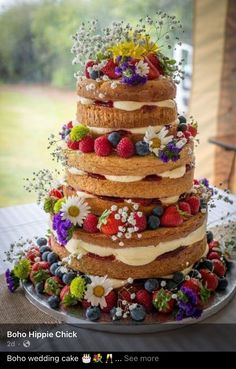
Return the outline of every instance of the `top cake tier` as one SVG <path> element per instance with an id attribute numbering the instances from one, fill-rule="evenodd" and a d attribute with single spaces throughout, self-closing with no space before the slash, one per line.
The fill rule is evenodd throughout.
<path id="1" fill-rule="evenodd" d="M 148 81 L 143 85 L 139 85 L 131 86 L 120 83 L 120 81 L 98 81 L 88 79 L 78 82 L 77 87 L 78 100 L 77 109 L 77 120 L 82 123 L 90 127 L 98 133 L 107 133 L 113 129 L 118 129 L 123 130 L 132 128 L 135 135 L 145 134 L 145 127 L 150 126 L 154 126 L 159 130 L 164 125 L 170 125 L 173 129 L 177 124 L 177 113 L 176 104 L 174 100 L 176 93 L 176 87 L 174 83 L 170 78 L 162 78 Z"/>

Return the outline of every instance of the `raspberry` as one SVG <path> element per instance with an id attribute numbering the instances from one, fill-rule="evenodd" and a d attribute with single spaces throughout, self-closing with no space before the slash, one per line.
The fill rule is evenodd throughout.
<path id="1" fill-rule="evenodd" d="M 94 151 L 94 139 L 90 136 L 86 136 L 86 137 L 82 139 L 79 143 L 79 150 L 83 152 L 84 153 L 89 153 Z"/>
<path id="2" fill-rule="evenodd" d="M 112 146 L 107 137 L 106 136 L 103 136 L 96 138 L 94 146 L 95 152 L 98 156 L 109 156 L 112 152 Z"/>
<path id="3" fill-rule="evenodd" d="M 119 78 L 119 75 L 115 72 L 117 65 L 118 64 L 114 63 L 113 59 L 109 59 L 107 62 L 107 64 L 100 70 L 104 73 L 103 74 L 107 75 L 110 79 L 115 79 Z"/>
<path id="4" fill-rule="evenodd" d="M 143 288 L 136 293 L 136 299 L 139 304 L 143 305 L 147 313 L 152 311 L 152 295 L 145 290 Z"/>
<path id="5" fill-rule="evenodd" d="M 97 223 L 98 225 L 98 220 L 97 216 L 93 214 L 89 214 L 85 219 L 83 224 L 83 228 L 86 232 L 90 233 L 94 233 L 98 232 Z"/>
<path id="6" fill-rule="evenodd" d="M 71 121 L 69 122 L 68 122 L 66 126 L 68 129 L 72 129 L 73 127 L 73 122 Z"/>
<path id="7" fill-rule="evenodd" d="M 136 214 L 135 212 L 134 217 L 134 218 L 136 222 L 135 226 L 138 227 L 138 231 L 144 231 L 147 227 L 147 220 L 145 215 L 143 213 L 140 217 L 137 212 Z"/>
<path id="8" fill-rule="evenodd" d="M 117 302 L 117 296 L 114 290 L 113 290 L 106 296 L 105 297 L 105 301 L 106 299 L 107 306 L 102 309 L 102 311 L 107 313 L 110 312 L 111 309 L 115 306 L 116 306 Z"/>
<path id="9" fill-rule="evenodd" d="M 191 210 L 190 206 L 187 202 L 183 201 L 179 203 L 179 209 L 189 214 L 191 214 Z"/>
<path id="10" fill-rule="evenodd" d="M 70 141 L 70 139 L 67 143 L 68 148 L 70 148 L 72 150 L 78 150 L 79 148 L 79 141 Z"/>
<path id="11" fill-rule="evenodd" d="M 212 259 L 213 265 L 213 269 L 214 273 L 218 275 L 219 277 L 223 277 L 225 275 L 226 271 L 225 265 L 218 259 Z"/>
<path id="12" fill-rule="evenodd" d="M 220 254 L 219 253 L 215 251 L 210 251 L 212 252 L 209 252 L 207 257 L 208 257 L 209 260 L 218 259 L 220 259 Z"/>
<path id="13" fill-rule="evenodd" d="M 123 158 L 128 158 L 135 154 L 135 147 L 133 143 L 128 137 L 123 137 L 125 138 L 122 138 L 117 146 L 117 152 L 118 156 L 122 157 Z"/>

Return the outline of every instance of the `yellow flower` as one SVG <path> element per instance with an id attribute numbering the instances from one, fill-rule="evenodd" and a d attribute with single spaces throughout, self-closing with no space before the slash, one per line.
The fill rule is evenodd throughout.
<path id="1" fill-rule="evenodd" d="M 142 35 L 141 39 L 141 43 L 145 50 L 145 54 L 151 53 L 155 53 L 156 54 L 158 52 L 159 48 L 157 44 L 152 41 L 151 40 L 150 36 L 149 35 L 145 35 L 144 38 Z"/>
<path id="2" fill-rule="evenodd" d="M 128 41 L 130 42 L 123 42 L 113 46 L 114 47 L 109 48 L 108 51 L 111 51 L 113 55 L 113 57 L 115 60 L 118 56 L 127 57 L 129 56 L 136 59 L 142 59 L 144 52 L 145 54 L 145 49 L 142 45 L 138 44 L 136 44 L 132 41 Z"/>

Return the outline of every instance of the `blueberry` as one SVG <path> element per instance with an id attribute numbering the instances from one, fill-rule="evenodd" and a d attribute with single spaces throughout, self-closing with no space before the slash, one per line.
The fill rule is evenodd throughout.
<path id="1" fill-rule="evenodd" d="M 213 264 L 214 263 L 210 260 L 207 259 L 203 261 L 201 267 L 206 268 L 210 271 L 212 272 L 214 268 Z"/>
<path id="2" fill-rule="evenodd" d="M 162 206 L 158 206 L 154 208 L 152 212 L 154 213 L 152 214 L 159 217 L 163 215 L 164 210 Z"/>
<path id="3" fill-rule="evenodd" d="M 228 280 L 224 277 L 218 279 L 219 282 L 217 288 L 218 291 L 223 291 L 227 288 L 228 284 Z"/>
<path id="4" fill-rule="evenodd" d="M 178 115 L 179 122 L 182 123 L 186 123 L 187 121 L 185 117 L 180 115 L 179 117 Z"/>
<path id="5" fill-rule="evenodd" d="M 113 321 L 118 320 L 120 320 L 122 317 L 122 311 L 120 312 L 117 307 L 113 307 L 110 311 L 110 315 Z"/>
<path id="6" fill-rule="evenodd" d="M 99 72 L 94 70 L 93 69 L 90 73 L 90 78 L 96 80 L 98 77 L 99 79 Z"/>
<path id="7" fill-rule="evenodd" d="M 187 125 L 184 123 L 182 123 L 178 125 L 177 130 L 183 132 L 185 132 L 187 129 Z"/>
<path id="8" fill-rule="evenodd" d="M 174 280 L 170 279 L 171 280 L 167 280 L 167 283 L 166 288 L 169 290 L 175 290 L 178 286 L 178 282 L 177 284 Z"/>
<path id="9" fill-rule="evenodd" d="M 57 309 L 59 306 L 60 300 L 58 296 L 50 296 L 47 301 L 49 305 L 52 309 Z"/>
<path id="10" fill-rule="evenodd" d="M 153 291 L 159 287 L 159 283 L 157 279 L 149 279 L 145 281 L 144 287 L 148 292 L 152 292 Z"/>
<path id="11" fill-rule="evenodd" d="M 156 216 L 154 215 L 152 215 L 148 217 L 148 225 L 149 229 L 155 230 L 156 229 L 160 226 L 160 219 Z"/>
<path id="12" fill-rule="evenodd" d="M 62 278 L 64 273 L 61 271 L 61 267 L 59 266 L 55 271 L 55 276 L 60 277 L 58 278 Z"/>
<path id="13" fill-rule="evenodd" d="M 56 261 L 55 263 L 51 264 L 50 268 L 50 272 L 52 275 L 56 275 L 55 274 L 56 269 L 60 266 L 59 265 Z"/>
<path id="14" fill-rule="evenodd" d="M 173 275 L 173 281 L 176 283 L 180 283 L 184 281 L 185 277 L 183 273 L 181 272 L 175 272 Z"/>
<path id="15" fill-rule="evenodd" d="M 201 279 L 201 275 L 199 271 L 196 269 L 192 269 L 190 273 L 189 274 L 190 277 L 198 279 Z"/>
<path id="16" fill-rule="evenodd" d="M 111 146 L 116 147 L 121 139 L 121 135 L 117 132 L 113 132 L 108 135 L 108 141 L 113 145 Z"/>
<path id="17" fill-rule="evenodd" d="M 131 318 L 136 321 L 143 321 L 145 319 L 146 313 L 144 307 L 142 305 L 138 304 L 135 308 L 130 311 Z"/>
<path id="18" fill-rule="evenodd" d="M 86 315 L 87 319 L 89 319 L 91 321 L 98 321 L 96 320 L 100 319 L 101 313 L 100 309 L 96 306 L 91 306 L 89 307 L 88 307 L 86 311 Z"/>
<path id="19" fill-rule="evenodd" d="M 36 282 L 35 289 L 36 293 L 38 294 L 42 294 L 44 289 L 44 282 L 42 281 L 37 283 Z"/>
<path id="20" fill-rule="evenodd" d="M 40 253 L 42 254 L 47 251 L 51 251 L 51 249 L 47 246 L 44 246 L 40 247 Z"/>
<path id="21" fill-rule="evenodd" d="M 85 283 L 87 284 L 91 284 L 91 280 L 89 276 L 85 275 L 84 274 Z"/>
<path id="22" fill-rule="evenodd" d="M 74 272 L 67 272 L 69 273 L 65 273 L 62 278 L 63 283 L 67 284 L 65 285 L 70 285 L 71 281 L 76 277 L 76 273 Z"/>
<path id="23" fill-rule="evenodd" d="M 47 258 L 50 252 L 51 251 L 45 251 L 42 255 L 41 257 L 43 261 L 47 261 Z"/>
<path id="24" fill-rule="evenodd" d="M 139 141 L 135 143 L 136 154 L 140 156 L 145 156 L 149 154 L 150 154 L 149 145 L 149 144 L 143 141 Z"/>
<path id="25" fill-rule="evenodd" d="M 211 231 L 207 231 L 206 235 L 207 237 L 207 242 L 208 244 L 213 241 L 213 237 L 214 237 L 212 232 Z"/>
<path id="26" fill-rule="evenodd" d="M 36 241 L 36 242 L 38 246 L 42 246 L 47 245 L 47 239 L 42 237 L 43 238 L 38 238 Z"/>
<path id="27" fill-rule="evenodd" d="M 49 252 L 49 254 L 47 256 L 47 261 L 51 264 L 55 263 L 58 259 L 57 253 L 56 255 L 54 252 Z"/>

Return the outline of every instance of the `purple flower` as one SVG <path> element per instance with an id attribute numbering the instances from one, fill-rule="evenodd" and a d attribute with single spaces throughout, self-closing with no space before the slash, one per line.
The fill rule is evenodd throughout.
<path id="1" fill-rule="evenodd" d="M 159 151 L 159 157 L 162 161 L 166 163 L 170 160 L 174 162 L 176 161 L 180 158 L 180 154 L 181 150 L 180 148 L 176 147 L 176 142 L 174 141 L 172 141 L 168 143 L 165 148 Z"/>
<path id="2" fill-rule="evenodd" d="M 209 188 L 209 182 L 207 178 L 203 178 L 202 177 L 201 182 L 205 187 Z"/>
<path id="3" fill-rule="evenodd" d="M 5 278 L 8 288 L 9 291 L 13 293 L 18 287 L 19 285 L 19 278 L 18 278 L 14 275 L 13 271 L 10 271 L 10 269 L 7 269 L 5 273 Z"/>
<path id="4" fill-rule="evenodd" d="M 121 82 L 125 84 L 132 85 L 144 84 L 147 80 L 147 76 L 140 76 L 140 75 L 136 73 L 136 66 L 133 64 L 131 64 L 127 61 L 125 61 L 117 67 L 116 68 L 115 70 L 116 74 L 123 78 L 121 78 Z"/>
<path id="5" fill-rule="evenodd" d="M 57 233 L 58 240 L 60 243 L 60 244 L 64 245 L 68 242 L 71 237 L 71 233 L 73 226 L 72 222 L 69 220 L 62 220 L 62 215 L 59 211 L 59 213 L 55 214 L 53 218 L 53 228 Z"/>
<path id="6" fill-rule="evenodd" d="M 198 307 L 198 296 L 196 292 L 195 292 L 191 289 L 184 287 L 182 287 L 179 292 L 179 295 L 177 299 L 177 305 L 179 309 L 176 315 L 176 320 L 181 320 L 185 317 L 199 318 L 202 314 L 202 310 Z"/>

